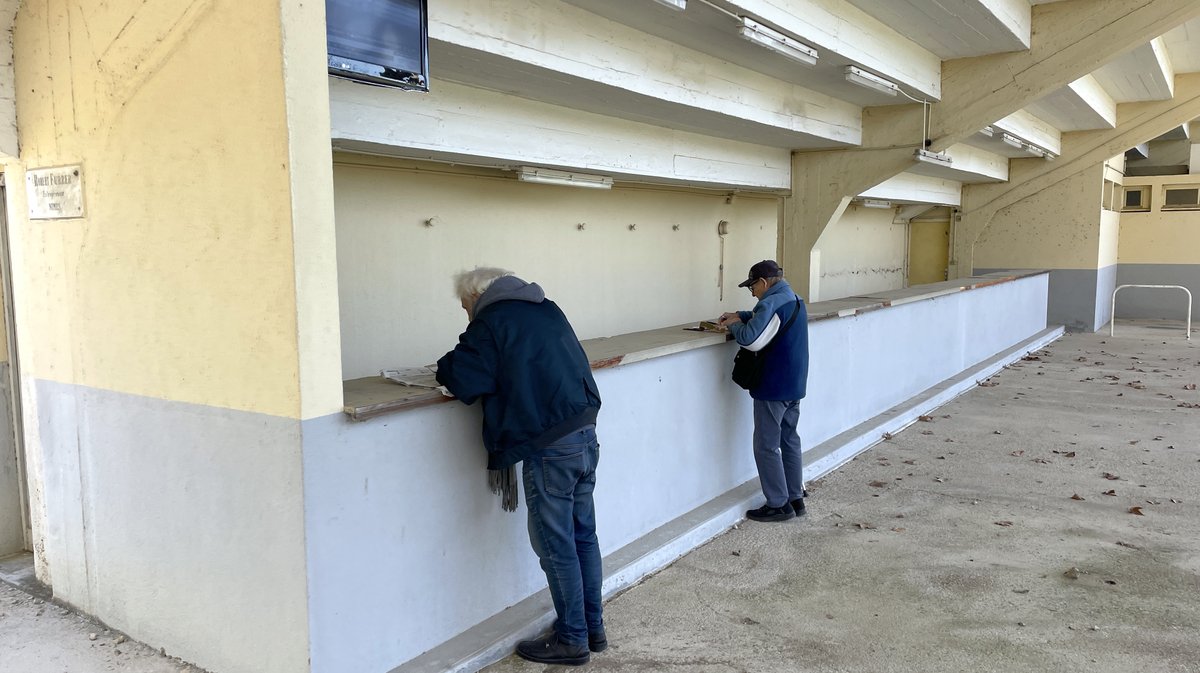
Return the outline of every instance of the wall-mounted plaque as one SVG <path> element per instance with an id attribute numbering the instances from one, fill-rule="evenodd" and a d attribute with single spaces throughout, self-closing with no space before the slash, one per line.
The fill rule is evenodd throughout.
<path id="1" fill-rule="evenodd" d="M 28 218 L 33 219 L 81 218 L 84 213 L 81 166 L 77 165 L 29 170 L 26 174 L 26 184 L 28 207 Z"/>

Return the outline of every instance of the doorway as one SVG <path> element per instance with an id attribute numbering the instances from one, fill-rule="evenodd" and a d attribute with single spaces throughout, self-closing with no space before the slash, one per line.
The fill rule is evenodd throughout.
<path id="1" fill-rule="evenodd" d="M 31 550 L 32 537 L 26 467 L 24 458 L 19 369 L 14 324 L 6 194 L 2 174 L 0 174 L 0 303 L 0 325 L 3 329 L 0 340 L 0 558 Z"/>
<path id="2" fill-rule="evenodd" d="M 947 280 L 949 249 L 950 219 L 946 208 L 937 208 L 920 219 L 912 219 L 909 224 L 909 243 L 908 286 L 940 282 Z"/>

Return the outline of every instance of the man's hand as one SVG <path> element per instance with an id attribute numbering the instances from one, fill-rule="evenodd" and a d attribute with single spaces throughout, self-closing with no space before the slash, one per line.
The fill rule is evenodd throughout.
<path id="1" fill-rule="evenodd" d="M 736 313 L 725 312 L 717 319 L 717 324 L 722 327 L 726 327 L 732 324 L 737 324 L 741 323 L 741 317 Z"/>

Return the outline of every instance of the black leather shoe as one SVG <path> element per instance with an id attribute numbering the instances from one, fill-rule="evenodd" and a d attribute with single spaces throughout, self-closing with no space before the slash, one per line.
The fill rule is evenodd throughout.
<path id="1" fill-rule="evenodd" d="M 806 506 L 803 498 L 791 501 L 791 505 L 797 517 L 806 515 Z"/>
<path id="2" fill-rule="evenodd" d="M 602 627 L 599 631 L 589 633 L 588 640 L 588 647 L 591 652 L 596 653 L 604 651 L 608 645 L 605 631 Z"/>
<path id="3" fill-rule="evenodd" d="M 590 656 L 588 647 L 583 645 L 572 645 L 558 641 L 557 633 L 543 638 L 519 642 L 516 648 L 517 655 L 524 659 L 538 663 L 576 666 L 588 663 Z"/>
<path id="4" fill-rule="evenodd" d="M 765 505 L 759 508 L 747 511 L 746 515 L 748 519 L 761 522 L 779 522 L 788 520 L 794 517 L 795 513 L 790 504 L 785 503 L 784 506 L 776 508 Z"/>

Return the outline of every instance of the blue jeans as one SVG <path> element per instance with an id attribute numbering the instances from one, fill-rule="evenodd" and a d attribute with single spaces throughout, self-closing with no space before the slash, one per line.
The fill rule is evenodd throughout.
<path id="1" fill-rule="evenodd" d="M 767 506 L 782 507 L 790 501 L 800 499 L 803 492 L 803 474 L 801 444 L 797 429 L 799 414 L 799 401 L 773 401 L 753 400 L 754 433 L 753 438 L 753 452 Z"/>
<path id="2" fill-rule="evenodd" d="M 554 627 L 560 641 L 574 645 L 587 646 L 589 632 L 597 632 L 603 628 L 601 593 L 603 575 L 596 530 L 593 498 L 595 471 L 599 457 L 599 445 L 594 428 L 590 427 L 566 436 L 543 449 L 538 456 L 527 458 L 523 463 L 523 476 L 528 512 L 528 530 L 531 544 L 546 575 L 551 596 L 558 618 Z"/>

